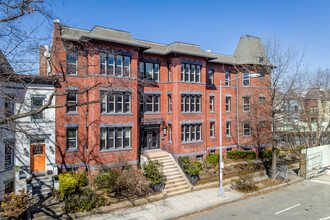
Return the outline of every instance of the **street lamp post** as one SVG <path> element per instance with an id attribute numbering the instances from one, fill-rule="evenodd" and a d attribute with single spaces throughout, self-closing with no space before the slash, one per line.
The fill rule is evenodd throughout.
<path id="1" fill-rule="evenodd" d="M 220 136 L 220 145 L 219 162 L 219 181 L 218 196 L 224 196 L 223 179 L 223 172 L 224 164 L 222 161 L 222 122 L 222 84 L 228 82 L 229 82 L 240 79 L 245 77 L 249 77 L 254 78 L 260 77 L 260 74 L 256 73 L 252 74 L 250 74 L 247 76 L 238 77 L 234 79 L 226 81 L 223 81 L 223 83 L 220 79 L 220 89 L 219 87 L 220 93 L 220 118 L 219 123 L 220 121 L 220 130 L 219 128 Z"/>

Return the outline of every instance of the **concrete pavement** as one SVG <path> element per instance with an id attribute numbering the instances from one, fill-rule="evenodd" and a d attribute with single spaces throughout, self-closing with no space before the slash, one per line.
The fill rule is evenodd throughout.
<path id="1" fill-rule="evenodd" d="M 234 201 L 239 200 L 249 195 L 241 193 L 234 190 L 230 190 L 230 185 L 225 185 L 225 197 L 217 197 L 217 188 L 210 188 L 198 191 L 187 193 L 186 194 L 168 198 L 167 199 L 147 204 L 142 206 L 115 211 L 107 214 L 95 215 L 81 219 L 99 219 L 97 220 L 106 219 L 168 219 L 175 218 L 179 217 L 202 210 L 214 207 Z M 301 180 L 294 173 L 290 179 L 297 180 Z"/>

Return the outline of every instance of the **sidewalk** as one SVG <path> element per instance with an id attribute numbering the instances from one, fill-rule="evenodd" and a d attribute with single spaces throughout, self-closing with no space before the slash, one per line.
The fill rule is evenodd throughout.
<path id="1" fill-rule="evenodd" d="M 137 220 L 154 219 L 169 219 L 179 217 L 202 210 L 238 200 L 251 195 L 257 194 L 258 192 L 247 194 L 240 193 L 234 190 L 230 190 L 230 185 L 225 185 L 225 196 L 221 197 L 217 197 L 217 188 L 210 188 L 198 191 L 196 191 L 158 201 L 144 205 L 139 207 L 129 208 L 122 210 L 115 211 L 107 214 L 97 215 L 90 216 L 82 219 L 86 220 L 91 219 L 99 219 L 97 220 L 106 219 L 133 219 Z M 291 180 L 289 184 L 303 179 L 292 173 L 289 177 Z M 270 188 L 275 188 L 288 184 L 286 183 Z M 266 191 L 266 189 L 260 191 Z"/>

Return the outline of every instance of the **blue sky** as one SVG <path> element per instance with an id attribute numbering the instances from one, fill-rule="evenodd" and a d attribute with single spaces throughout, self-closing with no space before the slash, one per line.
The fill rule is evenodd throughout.
<path id="1" fill-rule="evenodd" d="M 285 45 L 293 44 L 305 52 L 312 69 L 323 68 L 330 68 L 329 58 L 330 45 L 329 41 L 330 33 L 330 1 L 324 0 L 313 1 L 301 0 L 278 0 L 274 1 L 266 0 L 205 0 L 201 1 L 193 0 L 186 1 L 182 0 L 155 1 L 147 0 L 128 0 L 124 1 L 100 0 L 89 1 L 85 0 L 65 0 L 55 5 L 53 13 L 63 24 L 84 29 L 90 29 L 97 25 L 131 32 L 134 38 L 169 44 L 174 41 L 181 41 L 200 45 L 203 50 L 210 49 L 214 52 L 232 55 L 240 37 L 245 34 L 260 36 L 267 34 L 275 34 L 283 39 Z M 48 35 L 52 30 L 48 29 Z"/>

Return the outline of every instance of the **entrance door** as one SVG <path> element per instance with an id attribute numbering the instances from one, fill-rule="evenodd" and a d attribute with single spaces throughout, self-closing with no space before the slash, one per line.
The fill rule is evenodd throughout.
<path id="1" fill-rule="evenodd" d="M 33 144 L 32 146 L 31 144 L 31 149 L 30 153 L 31 157 L 31 162 L 30 168 L 31 166 L 31 172 L 38 172 L 45 171 L 45 144 Z"/>
<path id="2" fill-rule="evenodd" d="M 146 129 L 141 131 L 142 137 L 141 135 L 142 147 L 145 150 L 159 148 L 159 137 L 160 137 L 159 133 L 159 129 Z"/>

